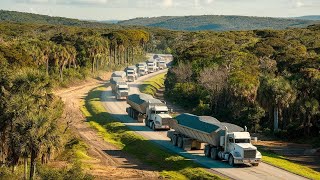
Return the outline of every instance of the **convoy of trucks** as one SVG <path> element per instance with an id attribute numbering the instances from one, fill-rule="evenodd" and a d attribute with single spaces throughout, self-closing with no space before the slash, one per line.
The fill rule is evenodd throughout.
<path id="1" fill-rule="evenodd" d="M 250 163 L 254 166 L 258 166 L 261 161 L 262 156 L 255 146 L 251 145 L 251 138 L 249 132 L 247 132 L 246 127 L 242 128 L 236 125 L 228 123 L 223 123 L 212 117 L 206 116 L 197 116 L 190 114 L 182 114 L 169 121 L 169 125 L 173 130 L 167 131 L 167 136 L 170 138 L 173 145 L 185 149 L 183 150 L 199 149 L 204 149 L 205 156 L 209 157 L 215 160 L 221 159 L 222 160 L 227 160 L 230 165 Z M 203 148 L 202 146 L 204 143 L 206 144 Z"/>
<path id="2" fill-rule="evenodd" d="M 144 94 L 133 94 L 128 96 L 127 100 L 127 104 L 130 106 L 127 110 L 128 115 L 139 122 L 144 122 L 146 126 L 147 126 L 154 130 L 165 129 L 169 130 L 169 120 L 173 118 L 169 115 L 169 110 L 165 103 L 159 100 L 154 98 L 150 95 Z"/>
<path id="3" fill-rule="evenodd" d="M 159 69 L 163 69 L 167 68 L 166 61 L 162 58 L 158 56 L 154 56 L 153 58 L 145 62 L 138 63 L 136 66 L 128 66 L 126 72 L 122 71 L 117 71 L 113 73 L 110 81 L 113 93 L 115 94 L 117 100 L 126 99 L 126 101 L 129 106 L 126 111 L 130 117 L 142 123 L 154 130 L 158 130 L 163 129 L 168 130 L 167 135 L 170 139 L 173 145 L 181 148 L 185 150 L 198 149 L 203 149 L 205 156 L 215 160 L 226 160 L 230 165 L 250 163 L 254 166 L 258 166 L 261 161 L 262 156 L 255 146 L 251 145 L 251 138 L 247 128 L 243 128 L 233 124 L 221 122 L 212 117 L 206 116 L 198 116 L 190 114 L 183 114 L 179 115 L 174 118 L 170 115 L 171 110 L 167 107 L 166 103 L 151 96 L 146 94 L 135 94 L 129 95 L 129 87 L 126 81 L 133 82 L 139 77 L 156 71 Z"/>

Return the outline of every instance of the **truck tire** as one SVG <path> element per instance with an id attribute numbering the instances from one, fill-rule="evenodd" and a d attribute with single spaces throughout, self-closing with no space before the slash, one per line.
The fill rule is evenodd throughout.
<path id="1" fill-rule="evenodd" d="M 206 157 L 210 157 L 210 146 L 208 145 L 206 145 L 204 149 L 204 153 Z"/>
<path id="2" fill-rule="evenodd" d="M 254 166 L 258 166 L 260 164 L 258 163 L 253 163 L 250 165 Z"/>
<path id="3" fill-rule="evenodd" d="M 229 154 L 228 162 L 230 166 L 234 167 L 234 158 L 232 154 Z"/>
<path id="4" fill-rule="evenodd" d="M 175 146 L 177 146 L 177 135 L 173 135 L 172 138 L 172 144 Z"/>
<path id="5" fill-rule="evenodd" d="M 218 152 L 217 148 L 214 147 L 212 148 L 211 149 L 210 155 L 211 159 L 216 160 L 218 159 Z"/>
<path id="6" fill-rule="evenodd" d="M 178 142 L 177 143 L 179 148 L 183 148 L 183 137 L 178 137 L 177 140 L 178 138 Z"/>
<path id="7" fill-rule="evenodd" d="M 151 123 L 151 127 L 153 131 L 156 131 L 155 124 L 153 123 Z"/>
<path id="8" fill-rule="evenodd" d="M 148 115 L 145 120 L 145 126 L 149 127 L 148 126 L 149 122 L 148 119 Z"/>

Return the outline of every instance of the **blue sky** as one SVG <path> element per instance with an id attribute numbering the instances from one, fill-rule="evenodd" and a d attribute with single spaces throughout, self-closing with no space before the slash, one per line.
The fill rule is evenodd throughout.
<path id="1" fill-rule="evenodd" d="M 141 17 L 168 16 L 171 15 L 177 16 L 192 15 L 235 15 L 258 16 L 283 17 L 292 17 L 306 15 L 318 15 L 320 11 L 320 0 L 0 0 L 0 9 L 35 13 L 53 16 L 60 16 L 80 19 L 97 20 L 106 20 L 115 19 L 119 20 Z"/>

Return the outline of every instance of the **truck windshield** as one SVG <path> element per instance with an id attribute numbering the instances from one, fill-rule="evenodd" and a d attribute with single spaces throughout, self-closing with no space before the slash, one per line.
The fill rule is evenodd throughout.
<path id="1" fill-rule="evenodd" d="M 129 89 L 127 88 L 119 88 L 119 90 L 125 91 Z"/>
<path id="2" fill-rule="evenodd" d="M 134 72 L 127 72 L 127 74 L 134 74 Z"/>
<path id="3" fill-rule="evenodd" d="M 235 143 L 250 143 L 250 139 L 235 139 Z"/>
<path id="4" fill-rule="evenodd" d="M 168 114 L 168 111 L 157 111 L 156 114 Z"/>

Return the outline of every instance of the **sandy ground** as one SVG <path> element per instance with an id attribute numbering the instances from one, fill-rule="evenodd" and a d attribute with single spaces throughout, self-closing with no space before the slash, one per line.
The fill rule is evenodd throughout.
<path id="1" fill-rule="evenodd" d="M 106 142 L 98 135 L 96 131 L 89 127 L 84 118 L 80 109 L 81 101 L 85 98 L 89 91 L 98 86 L 104 85 L 106 81 L 110 78 L 111 73 L 109 73 L 99 78 L 87 80 L 80 85 L 55 91 L 56 95 L 60 96 L 65 103 L 65 109 L 64 116 L 66 122 L 70 122 L 70 126 L 75 133 L 80 136 L 89 147 L 88 154 L 94 159 L 83 162 L 90 167 L 89 173 L 93 175 L 98 179 L 158 179 L 158 173 L 149 167 L 143 164 L 136 159 L 121 151 L 111 144 Z"/>
<path id="2" fill-rule="evenodd" d="M 127 115 L 126 110 L 127 105 L 125 101 L 117 101 L 112 94 L 111 88 L 107 88 L 107 90 L 101 94 L 104 107 L 117 119 L 125 124 L 127 127 L 146 138 L 150 141 L 155 143 L 165 148 L 186 158 L 194 161 L 207 168 L 208 171 L 217 172 L 226 176 L 232 179 L 249 180 L 258 179 L 256 180 L 264 179 L 268 179 L 272 180 L 277 179 L 287 179 L 294 180 L 307 179 L 302 177 L 283 170 L 270 165 L 264 163 L 260 163 L 259 167 L 252 167 L 248 165 L 244 165 L 233 168 L 229 166 L 226 162 L 215 161 L 204 156 L 203 151 L 185 151 L 179 148 L 172 145 L 169 139 L 166 135 L 166 131 L 153 131 L 142 123 L 138 123 Z M 130 84 L 130 93 L 139 93 L 139 85 L 143 81 L 157 74 L 165 72 L 160 70 L 159 72 L 147 75 L 140 78 L 135 82 Z"/>

